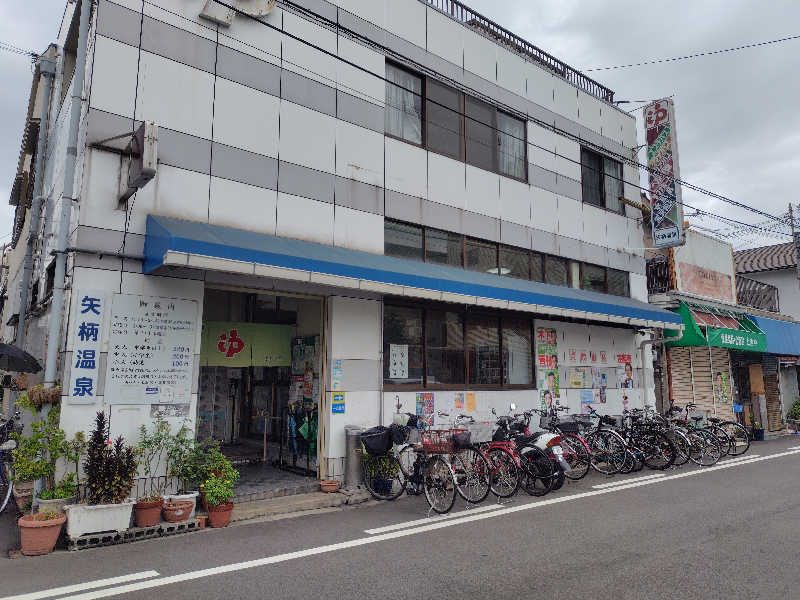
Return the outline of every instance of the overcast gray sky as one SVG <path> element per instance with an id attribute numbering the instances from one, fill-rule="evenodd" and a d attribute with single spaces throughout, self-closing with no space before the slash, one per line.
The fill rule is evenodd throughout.
<path id="1" fill-rule="evenodd" d="M 675 95 L 681 174 L 686 181 L 774 214 L 784 212 L 789 201 L 800 202 L 793 179 L 800 168 L 800 113 L 795 102 L 800 95 L 800 39 L 770 46 L 673 63 L 590 73 L 594 78 L 614 89 L 617 99 L 647 99 Z M 578 69 L 600 67 L 713 50 L 800 34 L 800 5 L 790 0 L 672 0 L 656 10 L 655 4 L 623 0 L 468 0 L 466 4 Z M 0 236 L 10 233 L 14 210 L 6 204 L 16 167 L 31 78 L 29 58 L 0 51 L 0 201 Z M 41 52 L 57 35 L 65 0 L 3 0 L 0 4 L 0 40 Z M 759 217 L 685 189 L 684 202 L 751 223 L 759 222 Z M 759 238 L 755 243 L 777 243 L 790 238 Z M 708 227 L 721 226 L 710 219 L 692 221 Z"/>

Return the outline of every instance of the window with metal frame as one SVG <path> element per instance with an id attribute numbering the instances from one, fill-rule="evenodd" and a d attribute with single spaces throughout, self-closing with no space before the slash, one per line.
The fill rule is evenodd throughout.
<path id="1" fill-rule="evenodd" d="M 422 78 L 391 63 L 386 64 L 385 132 L 394 137 L 419 145 L 423 144 L 422 103 L 423 99 Z"/>
<path id="2" fill-rule="evenodd" d="M 619 213 L 624 213 L 624 202 L 620 199 L 623 195 L 622 166 L 620 162 L 585 148 L 581 148 L 581 177 L 583 202 Z"/>

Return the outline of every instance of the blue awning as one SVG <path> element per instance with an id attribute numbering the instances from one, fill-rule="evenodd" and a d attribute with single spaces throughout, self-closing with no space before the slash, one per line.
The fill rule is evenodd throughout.
<path id="1" fill-rule="evenodd" d="M 367 291 L 527 311 L 559 316 L 625 323 L 633 326 L 683 328 L 679 315 L 627 297 L 621 297 L 444 266 L 431 264 L 202 223 L 149 215 L 146 228 L 144 273 L 151 273 L 163 266 L 178 266 L 217 270 L 359 289 Z"/>
<path id="2" fill-rule="evenodd" d="M 772 354 L 800 356 L 800 324 L 790 321 L 783 321 L 759 316 L 747 315 L 767 336 L 767 347 L 766 352 Z"/>

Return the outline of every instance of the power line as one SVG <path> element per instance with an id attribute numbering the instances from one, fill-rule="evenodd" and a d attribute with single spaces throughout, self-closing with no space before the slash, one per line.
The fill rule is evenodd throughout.
<path id="1" fill-rule="evenodd" d="M 780 43 L 793 40 L 800 39 L 800 35 L 793 35 L 787 37 L 743 45 L 735 47 L 710 51 L 701 52 L 689 55 L 643 61 L 642 62 L 602 67 L 582 69 L 587 72 L 611 70 L 630 68 L 654 64 L 658 64 L 685 60 L 725 53 L 733 52 L 753 48 Z"/>
<path id="2" fill-rule="evenodd" d="M 28 50 L 19 47 L 6 41 L 0 40 L 0 50 L 22 55 L 27 55 L 31 57 L 36 57 L 39 55 L 32 50 Z"/>

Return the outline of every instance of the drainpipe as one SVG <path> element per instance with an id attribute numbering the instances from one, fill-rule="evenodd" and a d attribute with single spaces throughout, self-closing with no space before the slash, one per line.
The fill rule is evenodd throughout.
<path id="1" fill-rule="evenodd" d="M 640 358 L 642 369 L 643 378 L 646 379 L 646 373 L 647 373 L 645 357 L 645 345 L 662 345 L 668 342 L 680 340 L 683 334 L 681 331 L 679 335 L 672 337 L 660 337 L 644 340 L 639 344 Z M 643 381 L 643 388 L 646 396 L 648 387 L 647 381 Z M 646 405 L 646 397 L 644 403 Z"/>
<path id="2" fill-rule="evenodd" d="M 43 169 L 48 125 L 50 98 L 55 70 L 55 60 L 43 57 L 39 57 L 39 64 L 40 76 L 44 78 L 43 99 L 40 120 L 34 171 L 35 180 L 33 193 L 34 197 L 31 208 L 31 213 L 26 251 L 23 263 L 18 328 L 16 334 L 16 344 L 20 349 L 24 349 L 26 318 L 29 290 L 32 268 L 32 260 L 33 246 L 38 236 L 41 208 L 43 201 L 41 194 L 44 177 Z"/>
<path id="3" fill-rule="evenodd" d="M 51 316 L 49 324 L 47 353 L 45 365 L 44 387 L 53 387 L 56 383 L 56 363 L 60 346 L 60 333 L 63 319 L 65 282 L 66 253 L 71 217 L 72 203 L 79 198 L 73 197 L 79 127 L 81 118 L 90 12 L 93 0 L 81 0 L 81 8 L 75 70 L 73 76 L 73 91 L 71 99 L 70 127 L 68 132 L 63 194 L 60 220 L 55 249 L 56 257 L 54 283 L 51 305 Z"/>

